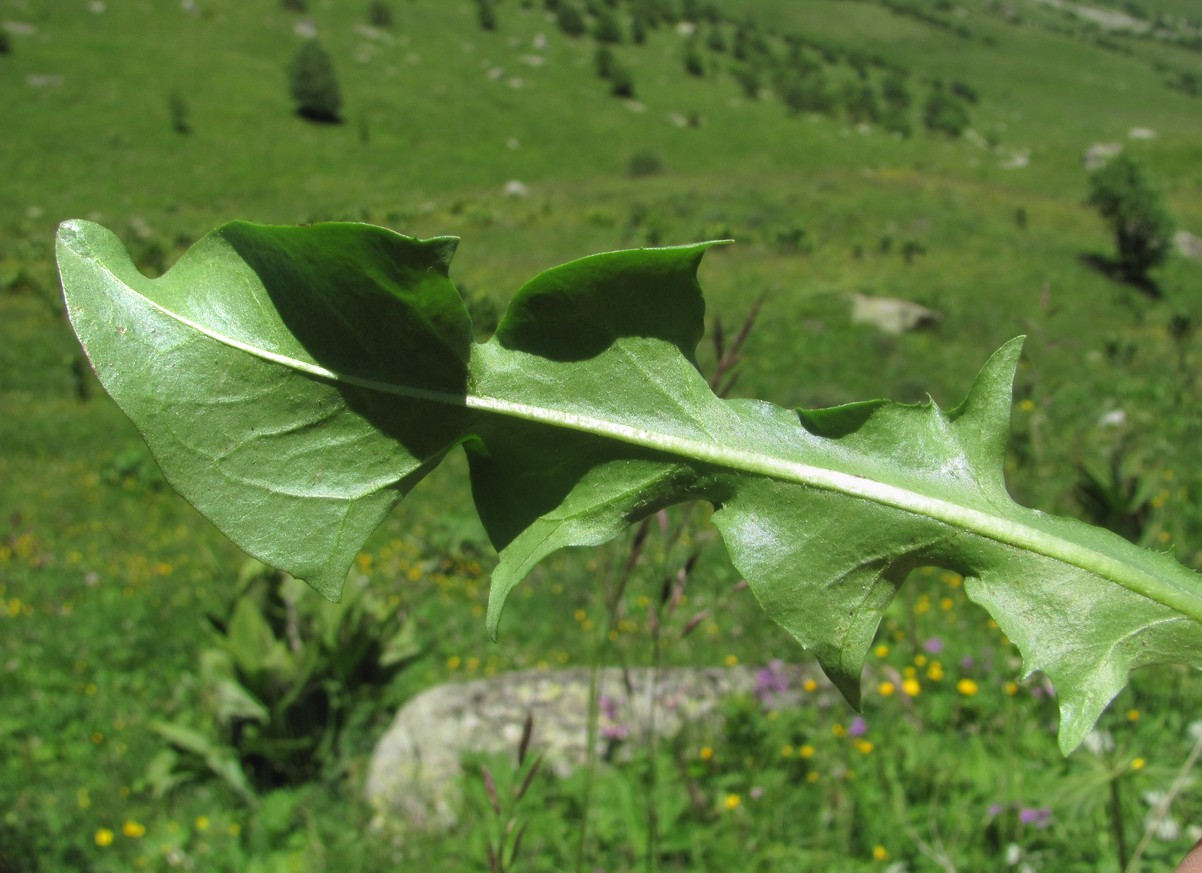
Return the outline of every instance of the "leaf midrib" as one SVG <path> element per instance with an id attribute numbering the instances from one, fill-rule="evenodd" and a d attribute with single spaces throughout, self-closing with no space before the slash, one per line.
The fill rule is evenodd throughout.
<path id="1" fill-rule="evenodd" d="M 89 259 L 121 287 L 157 311 L 211 339 L 251 355 L 329 381 L 346 384 L 391 395 L 477 410 L 608 438 L 712 465 L 842 494 L 926 517 L 1004 545 L 1022 549 L 1107 578 L 1131 591 L 1202 622 L 1202 601 L 1154 574 L 1045 531 L 992 514 L 882 482 L 803 463 L 653 431 L 603 419 L 484 395 L 435 391 L 341 373 L 229 337 L 176 313 L 130 287 L 95 256 Z"/>

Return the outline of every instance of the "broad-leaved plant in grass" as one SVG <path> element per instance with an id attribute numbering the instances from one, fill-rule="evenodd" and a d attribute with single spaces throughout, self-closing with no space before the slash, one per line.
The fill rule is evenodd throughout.
<path id="1" fill-rule="evenodd" d="M 859 674 L 883 613 L 913 567 L 936 564 L 965 575 L 968 597 L 986 608 L 1023 655 L 1026 672 L 1043 671 L 1056 685 L 1061 713 L 1060 744 L 1065 753 L 1078 745 L 1134 668 L 1163 661 L 1202 666 L 1202 581 L 1166 554 L 1143 550 L 1106 531 L 1022 507 L 1008 496 L 1003 475 L 1013 380 L 1022 341 L 1010 341 L 985 362 L 964 400 L 952 409 L 873 400 L 820 410 L 787 410 L 764 401 L 716 397 L 699 372 L 693 355 L 703 330 L 704 303 L 695 272 L 709 244 L 601 253 L 541 273 L 517 292 L 491 340 L 475 343 L 464 301 L 448 277 L 455 239 L 416 240 L 374 226 L 338 223 L 301 228 L 229 223 L 200 240 L 162 278 L 147 280 L 134 266 L 115 235 L 95 224 L 72 220 L 59 229 L 58 258 L 70 319 L 102 383 L 143 434 L 170 483 L 244 550 L 336 599 L 356 553 L 390 510 L 454 448 L 466 451 L 476 509 L 501 557 L 492 577 L 487 626 L 496 635 L 507 596 L 536 563 L 559 548 L 604 544 L 634 522 L 674 503 L 706 501 L 731 557 L 765 611 L 811 653 L 853 706 L 860 702 Z"/>

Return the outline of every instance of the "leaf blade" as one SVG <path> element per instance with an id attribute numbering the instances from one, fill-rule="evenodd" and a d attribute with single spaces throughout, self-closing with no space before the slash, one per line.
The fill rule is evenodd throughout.
<path id="1" fill-rule="evenodd" d="M 386 512 L 455 444 L 466 445 L 478 510 L 501 556 L 490 596 L 488 627 L 494 634 L 508 593 L 540 559 L 562 547 L 600 544 L 663 506 L 687 500 L 708 500 L 733 560 L 768 613 L 816 656 L 851 702 L 858 702 L 860 669 L 882 615 L 910 568 L 935 563 L 968 575 L 970 598 L 988 608 L 1023 653 L 1027 669 L 1047 672 L 1061 691 L 1062 748 L 1073 748 L 1135 667 L 1171 658 L 1202 667 L 1202 595 L 1197 576 L 1165 556 L 1145 552 L 1108 533 L 1021 507 L 1009 498 L 1002 471 L 1019 339 L 1007 344 L 986 363 L 963 402 L 945 414 L 938 406 L 871 401 L 827 410 L 786 410 L 757 401 L 721 401 L 698 373 L 693 354 L 705 311 L 695 273 L 705 246 L 607 253 L 550 270 L 520 291 L 492 341 L 473 346 L 461 302 L 446 276 L 451 252 L 447 241 L 415 241 L 363 226 L 320 226 L 299 231 L 230 224 L 154 283 L 139 276 L 111 233 L 82 223 L 63 227 L 59 263 L 74 325 L 107 387 L 141 428 L 172 483 L 248 551 L 335 594 L 356 551 Z M 334 489 L 324 494 L 292 468 L 315 457 L 330 458 Z M 243 439 L 246 456 L 202 443 L 206 427 L 220 440 Z M 278 539 L 255 513 L 287 521 Z M 166 381 L 141 357 L 172 365 Z M 214 412 L 207 399 L 213 391 L 232 409 Z M 1076 628 L 1082 607 L 1095 626 Z M 321 499 L 340 501 L 341 521 Z"/>

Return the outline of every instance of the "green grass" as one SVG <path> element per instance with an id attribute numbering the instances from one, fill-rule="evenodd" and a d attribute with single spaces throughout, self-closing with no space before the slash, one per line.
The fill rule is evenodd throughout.
<path id="1" fill-rule="evenodd" d="M 1082 151 L 1093 142 L 1124 141 L 1151 167 L 1183 228 L 1202 231 L 1202 114 L 1196 99 L 1165 88 L 1155 62 L 1202 70 L 1200 53 L 1116 36 L 1128 53 L 1098 46 L 1094 35 L 1037 4 L 1020 4 L 1021 24 L 967 6 L 968 41 L 862 1 L 726 3 L 728 15 L 754 14 L 766 31 L 805 34 L 879 55 L 906 70 L 918 105 L 932 79 L 963 80 L 980 94 L 972 125 L 999 150 L 917 133 L 910 140 L 851 129 L 843 119 L 789 115 L 771 93 L 750 102 L 728 75 L 687 76 L 680 37 L 667 26 L 616 52 L 634 75 L 639 106 L 613 99 L 593 73 L 591 40 L 565 40 L 536 3 L 500 2 L 497 33 L 479 31 L 472 3 L 394 0 L 395 28 L 385 36 L 361 32 L 365 8 L 313 1 L 306 17 L 278 5 L 199 0 L 192 15 L 174 0 L 106 5 L 0 0 L 0 20 L 34 25 L 11 29 L 13 53 L 0 57 L 0 484 L 0 858 L 14 870 L 168 869 L 183 856 L 210 870 L 481 868 L 489 806 L 473 781 L 463 823 L 454 834 L 393 849 L 361 836 L 367 815 L 359 801 L 367 753 L 392 713 L 387 704 L 360 713 L 325 781 L 270 795 L 253 810 L 210 781 L 155 799 L 143 784 L 146 763 L 161 746 L 148 722 L 195 713 L 205 613 L 229 596 L 243 557 L 163 484 L 134 431 L 86 374 L 59 306 L 49 248 L 57 222 L 93 216 L 117 229 L 150 273 L 166 267 L 189 242 L 226 218 L 297 222 L 333 217 L 372 220 L 415 235 L 458 234 L 464 239 L 452 274 L 474 299 L 503 303 L 522 282 L 556 263 L 603 249 L 731 236 L 737 244 L 710 252 L 701 270 L 710 312 L 733 330 L 762 293 L 766 306 L 747 349 L 736 394 L 810 407 L 878 396 L 956 403 L 991 350 L 1018 333 L 1029 336 L 1018 388 L 1010 488 L 1032 506 L 1073 513 L 1077 464 L 1123 449 L 1154 492 L 1168 544 L 1188 563 L 1202 564 L 1196 334 L 1176 345 L 1168 332 L 1174 314 L 1198 319 L 1199 265 L 1177 258 L 1156 275 L 1164 296 L 1156 300 L 1102 276 L 1083 259 L 1112 250 L 1103 222 L 1086 207 Z M 1118 784 L 1129 849 L 1141 835 L 1148 791 L 1164 791 L 1188 753 L 1198 690 L 1191 677 L 1170 669 L 1145 671 L 1105 717 L 1115 750 L 1058 758 L 1051 701 L 1006 685 L 1021 673 L 1012 651 L 948 579 L 917 577 L 892 610 L 866 683 L 869 752 L 844 735 L 853 715 L 841 706 L 762 715 L 748 702 L 721 729 L 600 773 L 590 853 L 605 870 L 641 869 L 646 773 L 658 767 L 664 869 L 936 869 L 926 849 L 939 843 L 960 869 L 993 869 L 1011 841 L 1047 870 L 1115 869 L 1107 786 Z M 470 508 L 463 465 L 455 459 L 418 488 L 366 549 L 359 569 L 413 616 L 428 652 L 381 700 L 393 702 L 432 684 L 512 669 L 588 664 L 604 633 L 601 581 L 623 560 L 625 545 L 553 557 L 510 601 L 499 646 L 486 642 L 482 617 L 492 554 Z M 742 593 L 710 530 L 692 532 L 704 555 L 666 635 L 665 664 L 764 663 L 805 657 Z M 292 115 L 285 73 L 301 18 L 314 21 L 333 57 L 345 98 L 346 125 L 313 127 Z M 531 822 L 523 857 L 530 870 L 573 869 L 581 785 L 540 777 L 520 813 Z M 632 583 L 619 639 L 602 649 L 606 661 L 649 662 L 646 609 L 684 554 L 658 544 Z M 908 297 L 943 313 L 939 329 L 892 338 L 849 322 L 848 292 Z M 1150 848 L 1144 869 L 1169 867 L 1194 838 L 1187 832 Z M 660 157 L 663 173 L 633 180 L 628 160 L 644 149 Z M 916 698 L 878 692 L 910 667 L 923 687 Z M 186 101 L 192 134 L 172 131 L 167 100 L 174 91 Z M 1019 822 L 1020 809 L 1052 809 L 1048 828 Z M 803 252 L 781 251 L 778 236 L 804 227 Z M 680 627 L 701 608 L 713 616 L 682 641 Z M 1202 814 L 1191 796 L 1172 809 L 1183 824 Z M 530 186 L 526 199 L 501 194 L 511 178 Z M 1029 167 L 1005 169 L 1006 157 L 1029 149 Z M 1105 429 L 1098 418 L 1120 409 L 1127 423 Z M 1133 126 L 1156 130 L 1154 140 L 1129 140 Z M 980 684 L 972 697 L 955 689 L 960 677 Z M 944 647 L 937 659 L 922 646 L 936 635 Z M 908 241 L 925 250 L 908 262 L 900 253 Z M 1188 15 L 1179 2 L 1145 4 Z"/>

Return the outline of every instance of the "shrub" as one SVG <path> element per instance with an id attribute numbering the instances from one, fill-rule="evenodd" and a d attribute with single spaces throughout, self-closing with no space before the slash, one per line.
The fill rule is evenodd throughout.
<path id="1" fill-rule="evenodd" d="M 720 53 L 727 51 L 727 43 L 719 26 L 713 26 L 709 31 L 706 44 L 711 51 Z"/>
<path id="2" fill-rule="evenodd" d="M 6 30 L 0 28 L 0 55 L 7 55 L 11 53 L 11 41 Z"/>
<path id="3" fill-rule="evenodd" d="M 883 99 L 887 108 L 892 109 L 908 110 L 912 103 L 912 98 L 903 75 L 895 72 L 891 72 L 882 79 L 881 90 Z"/>
<path id="4" fill-rule="evenodd" d="M 636 95 L 633 75 L 626 65 L 615 63 L 612 67 L 608 77 L 611 84 L 611 92 L 615 97 L 632 98 Z"/>
<path id="5" fill-rule="evenodd" d="M 566 35 L 572 37 L 578 37 L 584 35 L 586 31 L 586 24 L 582 13 L 576 5 L 568 0 L 563 0 L 559 3 L 556 13 L 556 21 L 561 31 Z"/>
<path id="6" fill-rule="evenodd" d="M 754 100 L 759 98 L 761 86 L 760 76 L 755 68 L 749 65 L 738 65 L 732 69 L 731 74 L 739 85 L 746 99 Z"/>
<path id="7" fill-rule="evenodd" d="M 781 99 L 791 113 L 813 113 L 828 114 L 834 109 L 834 100 L 828 88 L 825 76 L 820 72 L 805 76 L 792 72 L 785 75 L 776 86 Z"/>
<path id="8" fill-rule="evenodd" d="M 904 108 L 889 105 L 883 112 L 881 118 L 881 124 L 886 131 L 905 137 L 911 136 L 913 132 L 913 126 L 908 111 Z"/>
<path id="9" fill-rule="evenodd" d="M 643 44 L 646 40 L 646 31 L 647 25 L 643 16 L 637 13 L 632 17 L 631 24 L 631 40 L 637 44 Z"/>
<path id="10" fill-rule="evenodd" d="M 1115 234 L 1119 268 L 1129 277 L 1136 280 L 1145 280 L 1147 271 L 1163 262 L 1169 254 L 1175 224 L 1166 207 L 1162 193 L 1150 181 L 1143 167 L 1126 153 L 1120 153 L 1091 174 L 1088 202 L 1100 212 Z"/>
<path id="11" fill-rule="evenodd" d="M 172 92 L 168 97 L 168 113 L 171 121 L 172 127 L 177 133 L 184 134 L 190 133 L 192 129 L 189 120 L 189 111 L 187 103 L 178 92 Z"/>
<path id="12" fill-rule="evenodd" d="M 978 94 L 974 88 L 966 83 L 959 81 L 951 81 L 949 88 L 950 92 L 966 102 L 974 104 L 978 102 L 979 98 Z"/>
<path id="13" fill-rule="evenodd" d="M 613 71 L 615 65 L 613 52 L 608 46 L 602 45 L 597 48 L 594 57 L 594 63 L 597 75 L 601 78 L 608 79 Z"/>
<path id="14" fill-rule="evenodd" d="M 662 162 L 658 154 L 653 151 L 644 149 L 633 154 L 629 162 L 629 172 L 630 176 L 637 178 L 658 174 L 663 170 Z"/>
<path id="15" fill-rule="evenodd" d="M 293 12 L 303 13 L 308 11 L 308 6 L 306 0 L 281 0 L 281 5 L 283 9 Z"/>
<path id="16" fill-rule="evenodd" d="M 968 110 L 964 103 L 946 90 L 941 82 L 935 82 L 923 108 L 923 122 L 928 130 L 954 138 L 959 137 L 968 126 L 970 121 Z"/>
<path id="17" fill-rule="evenodd" d="M 686 44 L 683 58 L 684 68 L 689 75 L 702 78 L 705 74 L 705 66 L 703 58 L 695 40 L 689 40 Z"/>
<path id="18" fill-rule="evenodd" d="M 593 30 L 593 36 L 598 42 L 608 44 L 620 44 L 623 40 L 623 34 L 616 17 L 610 9 L 604 7 L 598 11 Z"/>
<path id="19" fill-rule="evenodd" d="M 303 44 L 294 58 L 290 68 L 291 95 L 297 104 L 297 111 L 302 117 L 316 122 L 335 123 L 340 122 L 341 95 L 329 55 L 317 40 L 313 39 Z"/>
<path id="20" fill-rule="evenodd" d="M 851 123 L 880 123 L 882 112 L 874 91 L 869 83 L 857 80 L 846 83 L 844 88 L 843 101 L 848 118 Z"/>
<path id="21" fill-rule="evenodd" d="M 383 29 L 388 29 L 392 27 L 393 23 L 393 15 L 390 7 L 381 0 L 374 0 L 369 7 L 368 14 L 368 21 L 372 26 Z"/>
<path id="22" fill-rule="evenodd" d="M 478 21 L 482 29 L 489 31 L 495 31 L 497 28 L 497 20 L 495 10 L 492 4 L 491 0 L 477 0 Z"/>

